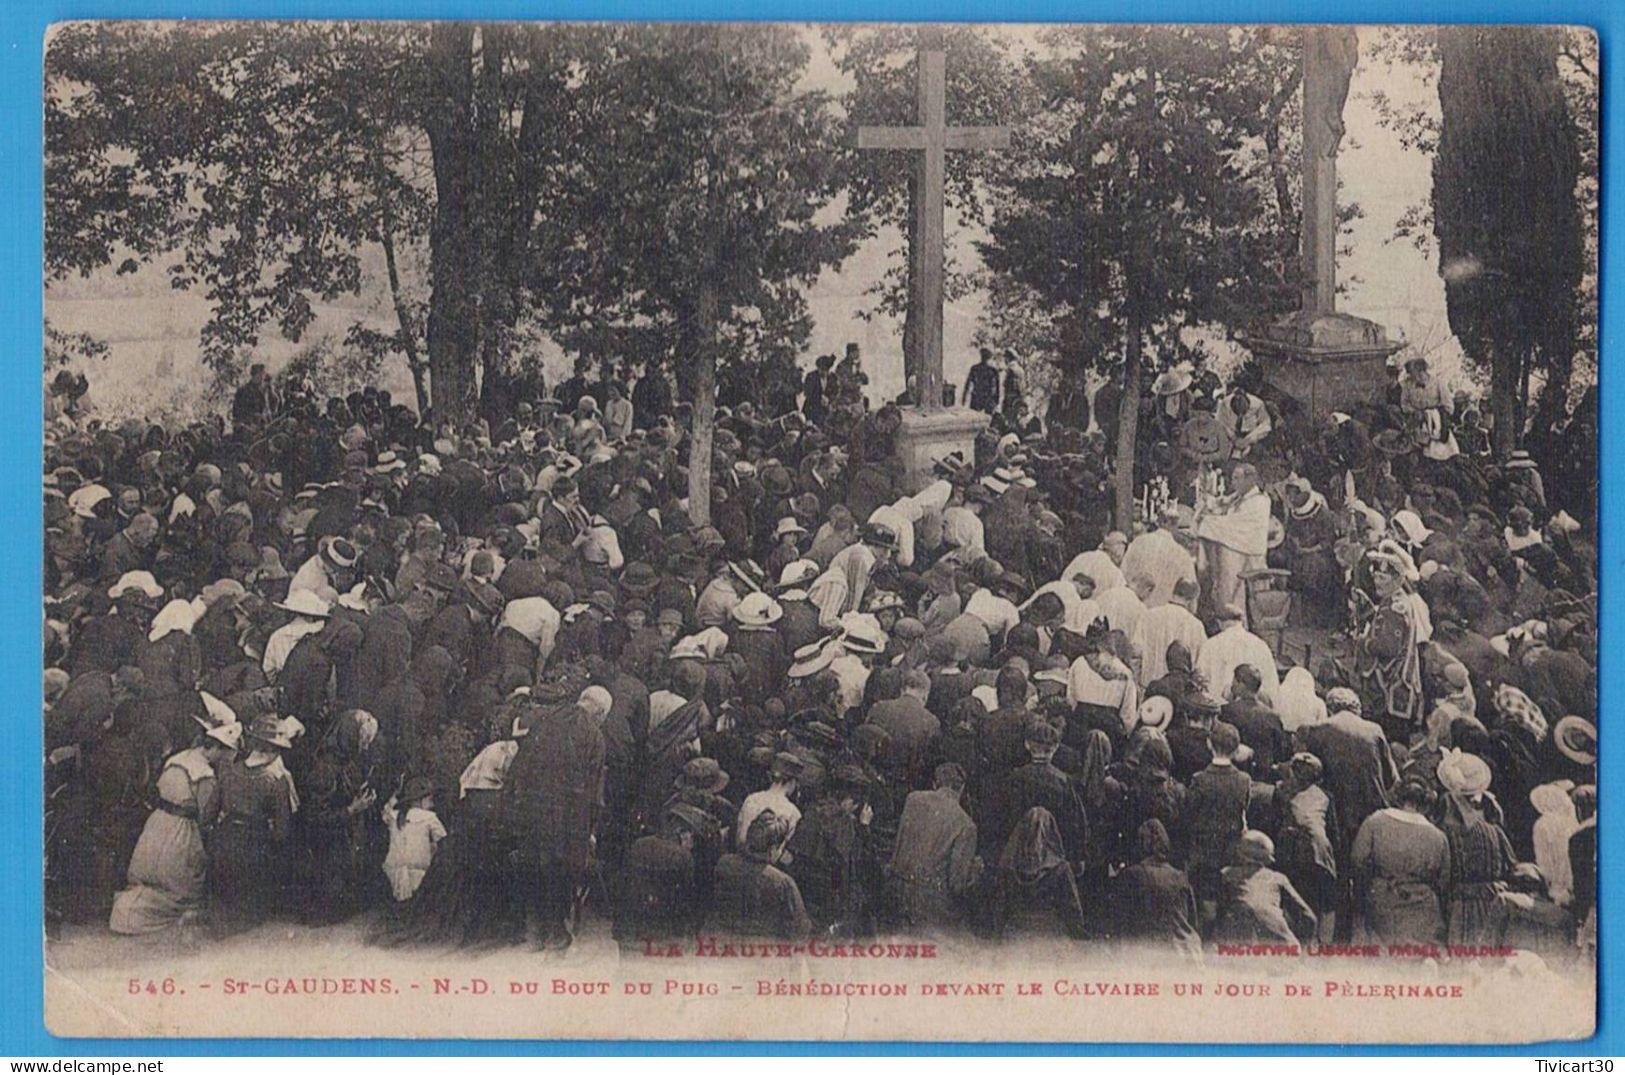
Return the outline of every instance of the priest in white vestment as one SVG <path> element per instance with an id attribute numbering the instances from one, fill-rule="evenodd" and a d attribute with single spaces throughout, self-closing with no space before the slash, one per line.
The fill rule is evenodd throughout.
<path id="1" fill-rule="evenodd" d="M 1141 616 L 1131 640 L 1140 655 L 1138 679 L 1141 686 L 1145 687 L 1167 674 L 1166 653 L 1171 643 L 1179 641 L 1192 656 L 1199 653 L 1207 637 L 1203 625 L 1192 612 L 1199 590 L 1193 579 L 1182 579 L 1177 585 L 1173 600 L 1163 605 L 1148 609 Z"/>
<path id="2" fill-rule="evenodd" d="M 1103 593 L 1125 584 L 1126 580 L 1118 565 L 1127 547 L 1127 540 L 1121 532 L 1113 531 L 1103 539 L 1099 548 L 1084 552 L 1075 557 L 1061 573 L 1060 579 L 1064 581 L 1079 575 L 1086 575 L 1093 581 L 1095 593 Z"/>
<path id="3" fill-rule="evenodd" d="M 1268 644 L 1248 630 L 1242 621 L 1239 608 L 1227 605 L 1218 612 L 1221 630 L 1204 641 L 1195 659 L 1195 670 L 1204 677 L 1211 695 L 1227 700 L 1235 668 L 1242 664 L 1249 664 L 1258 670 L 1261 678 L 1260 696 L 1272 703 L 1280 681 L 1274 655 Z"/>
<path id="4" fill-rule="evenodd" d="M 1138 622 L 1145 611 L 1144 597 L 1150 593 L 1153 584 L 1143 574 L 1129 577 L 1127 584 L 1098 594 L 1094 598 L 1111 629 L 1122 632 L 1126 638 L 1133 638 Z"/>
<path id="5" fill-rule="evenodd" d="M 1175 585 L 1182 579 L 1189 579 L 1193 585 L 1198 581 L 1194 556 L 1177 539 L 1171 527 L 1177 525 L 1177 512 L 1170 512 L 1157 528 L 1138 535 L 1129 545 L 1119 566 L 1122 573 L 1130 579 L 1143 574 L 1152 581 L 1151 593 L 1142 600 L 1148 610 L 1168 604 L 1172 598 Z"/>
<path id="6" fill-rule="evenodd" d="M 1241 576 L 1245 572 L 1266 567 L 1271 500 L 1258 486 L 1258 474 L 1254 465 L 1243 463 L 1232 468 L 1230 494 L 1205 507 L 1198 515 L 1197 529 L 1205 559 L 1206 591 L 1214 609 L 1235 606 L 1246 616 L 1246 596 Z"/>

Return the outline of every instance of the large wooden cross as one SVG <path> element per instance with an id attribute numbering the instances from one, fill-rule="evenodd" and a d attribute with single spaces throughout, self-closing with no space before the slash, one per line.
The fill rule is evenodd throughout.
<path id="1" fill-rule="evenodd" d="M 915 232 L 911 268 L 912 293 L 918 298 L 912 353 L 905 356 L 905 372 L 914 378 L 914 400 L 926 411 L 941 408 L 943 368 L 944 231 L 945 151 L 1007 149 L 1011 137 L 1007 127 L 949 127 L 945 118 L 945 54 L 939 43 L 923 42 L 917 59 L 918 75 L 917 125 L 904 127 L 858 127 L 857 146 L 862 149 L 919 151 L 915 206 Z"/>

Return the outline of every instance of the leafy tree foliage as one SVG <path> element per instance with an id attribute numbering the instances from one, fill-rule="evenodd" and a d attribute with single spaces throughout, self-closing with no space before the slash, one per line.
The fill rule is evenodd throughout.
<path id="1" fill-rule="evenodd" d="M 106 342 L 89 333 L 67 331 L 58 329 L 47 323 L 44 329 L 44 342 L 45 346 L 44 365 L 47 371 L 60 368 L 76 362 L 101 361 L 108 357 L 110 350 Z"/>
<path id="2" fill-rule="evenodd" d="M 297 341 L 314 319 L 313 303 L 357 292 L 368 247 L 381 251 L 398 326 L 392 334 L 357 325 L 350 333 L 356 346 L 399 352 L 412 367 L 422 407 L 428 406 L 428 368 L 441 412 L 456 418 L 471 402 L 479 371 L 511 358 L 514 329 L 522 314 L 543 315 L 580 236 L 568 216 L 544 214 L 542 197 L 581 172 L 571 150 L 581 119 L 568 106 L 571 30 L 565 27 L 331 23 L 182 25 L 86 23 L 69 25 L 52 37 L 47 54 L 47 272 L 53 278 L 115 264 L 124 272 L 161 259 L 177 289 L 202 291 L 213 312 L 200 340 L 206 362 L 230 375 L 269 325 Z M 430 294 L 414 294 L 399 269 L 403 248 L 428 242 Z"/>
<path id="3" fill-rule="evenodd" d="M 1552 29 L 1555 69 L 1580 159 L 1573 196 L 1580 214 L 1583 239 L 1582 271 L 1575 303 L 1575 341 L 1572 369 L 1535 369 L 1542 383 L 1541 416 L 1531 428 L 1543 434 L 1560 420 L 1565 400 L 1572 401 L 1584 384 L 1594 383 L 1596 374 L 1599 219 L 1599 43 L 1596 34 L 1584 26 Z M 1388 27 L 1378 32 L 1370 52 L 1372 59 L 1403 67 L 1436 91 L 1440 66 L 1439 30 L 1433 27 Z M 1367 94 L 1378 111 L 1379 122 L 1397 134 L 1404 146 L 1433 158 L 1439 151 L 1441 120 L 1438 99 L 1400 103 L 1379 88 Z M 1394 236 L 1432 254 L 1436 250 L 1434 198 L 1407 207 L 1397 222 Z"/>
<path id="4" fill-rule="evenodd" d="M 597 214 L 575 303 L 586 321 L 640 331 L 655 341 L 651 351 L 673 355 L 681 389 L 694 403 L 689 513 L 697 520 L 708 519 L 711 436 L 719 365 L 757 364 L 798 351 L 810 330 L 802 288 L 853 251 L 859 225 L 825 210 L 846 184 L 839 118 L 828 96 L 799 86 L 808 57 L 807 43 L 792 26 L 684 25 L 592 28 L 579 72 L 583 95 L 606 121 L 579 151 L 587 155 L 594 197 L 605 211 Z"/>
<path id="5" fill-rule="evenodd" d="M 1180 329 L 1201 324 L 1237 324 L 1296 302 L 1285 280 L 1277 293 L 1257 286 L 1258 267 L 1280 254 L 1279 219 L 1264 210 L 1272 186 L 1267 155 L 1257 152 L 1278 91 L 1252 67 L 1256 50 L 1247 35 L 1216 27 L 1122 27 L 1054 30 L 1044 39 L 1049 54 L 1029 61 L 1042 107 L 1023 121 L 1028 130 L 1019 159 L 994 186 L 992 238 L 981 250 L 989 268 L 1019 280 L 1056 309 L 1073 363 L 1121 370 L 1123 389 L 1116 448 L 1115 500 L 1118 526 L 1127 526 L 1132 513 L 1134 445 L 1147 352 L 1173 358 L 1182 349 Z"/>
<path id="6" fill-rule="evenodd" d="M 296 341 L 314 320 L 313 304 L 360 288 L 363 249 L 374 243 L 383 255 L 398 325 L 394 332 L 353 325 L 345 343 L 363 356 L 404 355 L 436 416 L 455 420 L 544 334 L 565 342 L 611 342 L 651 361 L 675 357 L 706 437 L 718 363 L 737 364 L 742 393 L 766 370 L 783 379 L 811 328 L 801 288 L 852 250 L 860 225 L 817 216 L 845 185 L 841 118 L 828 96 L 800 88 L 809 50 L 801 32 L 790 27 L 339 24 L 179 26 L 98 23 L 71 25 L 53 37 L 48 54 L 47 267 L 52 277 L 163 260 L 175 288 L 202 290 L 213 311 L 200 340 L 208 363 L 234 372 L 269 324 Z M 422 242 L 428 249 L 428 296 L 413 294 L 399 267 L 401 247 Z"/>
<path id="7" fill-rule="evenodd" d="M 370 243 L 391 243 L 420 229 L 429 196 L 406 165 L 412 150 L 400 137 L 403 65 L 421 32 L 408 26 L 225 23 L 207 26 L 100 22 L 71 24 L 53 34 L 46 54 L 46 269 L 49 280 L 110 265 L 130 273 L 146 262 L 163 259 L 173 288 L 203 293 L 212 308 L 200 340 L 205 361 L 226 374 L 236 370 L 268 324 L 297 341 L 314 320 L 313 304 L 358 290 L 364 249 Z"/>

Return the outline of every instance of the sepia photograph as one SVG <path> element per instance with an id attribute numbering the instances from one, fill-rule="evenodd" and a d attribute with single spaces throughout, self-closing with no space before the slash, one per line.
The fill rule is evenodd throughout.
<path id="1" fill-rule="evenodd" d="M 1570 26 L 89 21 L 50 26 L 44 48 L 43 818 L 45 986 L 46 1027 L 64 1036 L 981 1042 L 1524 1043 L 1589 1037 L 1597 1024 L 1599 38 Z"/>

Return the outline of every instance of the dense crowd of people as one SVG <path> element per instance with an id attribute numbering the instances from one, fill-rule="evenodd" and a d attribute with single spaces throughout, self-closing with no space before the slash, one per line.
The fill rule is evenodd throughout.
<path id="1" fill-rule="evenodd" d="M 852 351 L 770 391 L 723 395 L 709 461 L 691 456 L 691 411 L 660 368 L 602 377 L 589 360 L 549 393 L 535 374 L 508 383 L 463 425 L 420 416 L 375 388 L 322 400 L 307 382 L 254 370 L 225 416 L 171 429 L 139 420 L 100 422 L 71 375 L 50 386 L 45 461 L 45 693 L 47 904 L 52 928 L 95 921 L 126 935 L 190 926 L 220 936 L 274 919 L 333 924 L 365 914 L 375 942 L 568 946 L 584 919 L 606 920 L 624 945 L 706 932 L 781 938 L 893 935 L 1044 936 L 1151 944 L 1198 959 L 1214 944 L 1346 941 L 1587 953 L 1595 938 L 1595 475 L 1551 483 L 1525 452 L 1495 461 L 1475 402 L 1444 392 L 1421 359 L 1395 371 L 1390 393 L 1319 423 L 1254 375 L 1226 386 L 1201 363 L 1148 376 L 1136 450 L 1136 517 L 1110 527 L 1117 396 L 1056 398 L 1045 421 L 1031 416 L 1016 364 L 983 355 L 962 397 L 991 418 L 985 435 L 911 480 L 892 449 L 903 411 L 870 400 Z M 689 514 L 689 468 L 711 467 L 709 520 Z"/>

